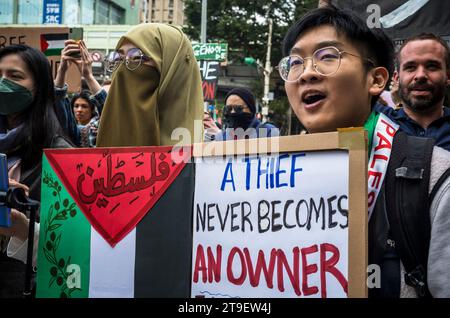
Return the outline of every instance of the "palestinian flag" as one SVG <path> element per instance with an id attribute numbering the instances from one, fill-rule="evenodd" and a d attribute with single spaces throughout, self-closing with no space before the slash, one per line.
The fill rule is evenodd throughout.
<path id="1" fill-rule="evenodd" d="M 57 56 L 61 55 L 61 52 L 64 47 L 64 42 L 69 39 L 67 38 L 69 37 L 67 33 L 59 33 L 55 34 L 43 34 L 40 36 L 40 40 L 41 50 L 46 56 Z"/>
<path id="2" fill-rule="evenodd" d="M 191 152 L 169 147 L 141 147 L 137 148 L 108 148 L 45 150 L 43 161 L 42 184 L 42 197 L 40 213 L 40 232 L 38 252 L 37 297 L 190 297 L 192 233 L 191 211 L 193 203 L 194 165 L 188 161 Z"/>

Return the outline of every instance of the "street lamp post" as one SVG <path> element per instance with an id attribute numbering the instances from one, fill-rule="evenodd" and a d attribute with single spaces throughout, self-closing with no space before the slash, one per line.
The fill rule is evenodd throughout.
<path id="1" fill-rule="evenodd" d="M 202 0 L 201 22 L 201 37 L 200 42 L 202 43 L 206 43 L 207 31 L 207 0 Z M 208 107 L 208 102 L 204 101 L 204 111 L 207 111 Z"/>
<path id="2" fill-rule="evenodd" d="M 270 17 L 268 20 L 269 24 L 269 29 L 267 49 L 266 59 L 265 66 L 263 69 L 264 73 L 264 95 L 262 101 L 263 99 L 263 107 L 262 111 L 263 119 L 266 122 L 269 108 L 269 98 L 270 76 L 273 69 L 271 65 L 271 55 L 272 37 L 272 33 L 273 21 Z"/>
<path id="3" fill-rule="evenodd" d="M 144 13 L 143 22 L 146 23 L 148 22 L 148 0 L 146 0 L 143 2 L 144 8 Z"/>
<path id="4" fill-rule="evenodd" d="M 201 22 L 201 38 L 200 42 L 202 43 L 206 43 L 207 17 L 207 0 L 202 0 Z"/>

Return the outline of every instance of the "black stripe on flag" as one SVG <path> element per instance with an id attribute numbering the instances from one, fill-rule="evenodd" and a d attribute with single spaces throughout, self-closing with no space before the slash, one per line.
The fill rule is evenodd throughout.
<path id="1" fill-rule="evenodd" d="M 44 34 L 43 37 L 44 37 L 46 41 L 51 41 L 64 40 L 68 40 L 68 34 L 66 33 L 59 33 L 55 34 Z"/>
<path id="2" fill-rule="evenodd" d="M 194 163 L 187 163 L 183 170 L 145 217 L 141 220 L 136 229 L 136 242 L 134 296 L 138 298 L 162 298 L 172 297 L 183 298 L 190 297 L 192 238 L 192 210 L 194 195 Z"/>

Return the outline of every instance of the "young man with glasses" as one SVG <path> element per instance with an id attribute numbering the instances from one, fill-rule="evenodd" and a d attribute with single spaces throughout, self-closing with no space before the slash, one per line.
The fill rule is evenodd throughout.
<path id="1" fill-rule="evenodd" d="M 281 60 L 278 69 L 283 79 L 290 104 L 298 118 L 310 133 L 334 131 L 338 128 L 364 126 L 369 135 L 369 155 L 377 151 L 379 135 L 389 131 L 390 138 L 385 141 L 392 145 L 397 124 L 385 116 L 373 111 L 373 107 L 388 81 L 393 62 L 393 45 L 381 30 L 371 30 L 353 13 L 341 11 L 333 7 L 327 7 L 314 10 L 306 14 L 290 28 L 284 40 L 283 50 L 286 57 Z M 450 204 L 450 178 L 445 179 L 433 201 L 429 211 L 431 226 L 429 255 L 420 265 L 426 269 L 415 283 L 413 287 L 405 284 L 405 277 L 416 277 L 406 275 L 398 250 L 392 243 L 392 223 L 390 227 L 387 219 L 390 212 L 384 203 L 385 185 L 381 179 L 381 189 L 371 189 L 374 179 L 369 176 L 369 203 L 369 263 L 379 265 L 381 270 L 381 287 L 369 291 L 371 296 L 392 297 L 401 297 L 431 295 L 437 297 L 450 297 L 450 276 L 448 272 L 450 261 Z M 442 173 L 442 166 L 450 166 L 450 153 L 435 146 L 431 166 L 430 190 Z M 375 173 L 384 177 L 390 162 L 387 160 Z M 385 154 L 388 158 L 395 148 Z"/>
<path id="2" fill-rule="evenodd" d="M 244 88 L 234 88 L 226 95 L 225 104 L 223 111 L 223 129 L 215 136 L 214 140 L 233 140 L 249 138 L 274 137 L 279 135 L 279 131 L 273 124 L 267 123 L 261 123 L 256 117 L 256 107 L 254 95 L 248 90 Z"/>

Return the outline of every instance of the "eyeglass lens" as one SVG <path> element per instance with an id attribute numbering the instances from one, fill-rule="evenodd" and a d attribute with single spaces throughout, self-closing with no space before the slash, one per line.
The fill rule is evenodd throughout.
<path id="1" fill-rule="evenodd" d="M 125 59 L 125 63 L 126 67 L 130 70 L 134 70 L 138 67 L 139 67 L 142 61 L 142 57 L 143 55 L 141 50 L 137 48 L 131 48 L 127 53 L 125 58 L 120 53 L 116 51 L 110 52 L 110 53 L 107 60 L 108 67 L 108 71 L 113 72 L 123 61 Z"/>
<path id="2" fill-rule="evenodd" d="M 312 59 L 314 70 L 323 75 L 330 75 L 336 72 L 340 65 L 340 53 L 338 49 L 333 47 L 329 47 L 320 49 L 314 52 Z M 280 62 L 279 67 L 280 76 L 286 81 L 290 82 L 294 82 L 298 80 L 305 69 L 305 60 L 310 58 L 303 58 L 299 56 L 295 55 L 291 55 L 282 59 Z"/>

